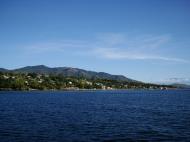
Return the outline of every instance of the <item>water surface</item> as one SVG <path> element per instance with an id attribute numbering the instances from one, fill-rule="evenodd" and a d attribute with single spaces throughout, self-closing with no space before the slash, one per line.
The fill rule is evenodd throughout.
<path id="1" fill-rule="evenodd" d="M 0 142 L 16 142 L 45 141 L 43 142 L 51 141 L 55 142 L 58 141 L 62 142 L 71 141 L 79 141 L 83 142 L 88 141 L 155 141 L 190 141 L 190 90 L 141 91 L 143 90 L 135 91 L 130 90 L 126 91 L 75 91 L 71 92 L 57 91 L 37 92 L 39 91 L 29 92 L 0 92 Z"/>

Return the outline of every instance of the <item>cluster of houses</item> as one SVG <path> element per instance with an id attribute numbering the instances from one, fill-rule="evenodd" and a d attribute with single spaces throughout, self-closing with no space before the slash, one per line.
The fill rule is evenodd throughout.
<path id="1" fill-rule="evenodd" d="M 115 85 L 109 86 L 104 84 L 100 82 L 92 82 L 88 80 L 84 79 L 76 80 L 76 79 L 74 80 L 67 80 L 65 83 L 65 87 L 63 89 L 78 89 L 80 88 L 76 87 L 76 84 L 74 83 L 78 82 L 78 83 L 80 82 L 81 84 L 91 86 L 90 88 L 95 89 L 109 90 L 116 89 L 114 86 Z M 124 84 L 120 84 L 122 85 L 121 88 L 124 89 L 145 89 L 153 90 L 155 89 L 166 90 L 169 88 L 166 86 L 152 85 L 147 86 L 139 85 L 139 86 Z M 28 74 L 25 77 L 24 75 L 25 80 L 25 82 L 24 80 L 25 85 L 29 86 L 30 82 L 31 81 L 35 81 L 39 83 L 40 84 L 45 82 L 47 80 L 44 78 L 48 78 L 50 76 L 48 75 L 42 76 L 41 74 L 37 74 L 34 78 L 32 75 Z M 4 80 L 11 79 L 15 80 L 20 77 L 13 74 L 14 75 L 7 75 L 5 74 L 1 76 Z M 56 84 L 56 81 L 51 79 L 50 79 L 47 81 L 51 84 Z M 95 85 L 96 87 L 93 86 Z"/>

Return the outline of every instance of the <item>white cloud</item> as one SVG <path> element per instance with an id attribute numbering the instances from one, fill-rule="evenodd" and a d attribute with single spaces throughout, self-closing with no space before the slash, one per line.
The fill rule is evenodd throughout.
<path id="1" fill-rule="evenodd" d="M 120 60 L 158 60 L 172 62 L 177 62 L 188 63 L 189 61 L 179 58 L 170 56 L 166 56 L 165 52 L 164 54 L 164 48 L 165 50 L 167 44 L 171 41 L 171 36 L 169 35 L 161 35 L 157 36 L 153 35 L 144 35 L 136 36 L 132 35 L 130 36 L 125 34 L 115 33 L 104 33 L 106 34 L 102 34 L 96 35 L 98 36 L 93 39 L 87 40 L 63 40 L 51 42 L 40 43 L 29 46 L 26 46 L 26 48 L 30 53 L 34 53 L 54 52 L 69 53 L 69 52 L 78 56 L 80 55 L 83 56 L 100 57 L 105 59 Z"/>
<path id="2" fill-rule="evenodd" d="M 34 44 L 27 46 L 24 47 L 24 48 L 27 52 L 36 54 L 37 53 L 55 52 L 63 52 L 63 53 L 67 51 L 68 50 L 76 51 L 82 48 L 84 48 L 88 46 L 88 43 L 84 41 L 78 40 L 60 40 L 58 41 L 50 41 L 39 43 Z"/>
<path id="3" fill-rule="evenodd" d="M 115 59 L 119 60 L 123 59 L 136 60 L 160 60 L 167 61 L 184 62 L 184 63 L 188 62 L 187 60 L 176 58 L 165 57 L 151 54 L 152 55 L 148 54 L 142 53 L 134 51 L 130 51 L 124 50 L 122 51 L 115 48 L 98 48 L 93 51 L 95 55 L 96 54 L 97 54 L 102 57 L 108 59 Z"/>

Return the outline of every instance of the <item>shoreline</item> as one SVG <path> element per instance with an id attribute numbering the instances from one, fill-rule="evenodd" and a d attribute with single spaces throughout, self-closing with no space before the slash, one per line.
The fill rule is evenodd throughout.
<path id="1" fill-rule="evenodd" d="M 160 89 L 147 89 L 139 88 L 133 89 L 135 88 L 127 89 L 49 89 L 45 90 L 35 89 L 24 90 L 14 89 L 7 88 L 9 89 L 4 89 L 0 88 L 0 92 L 6 91 L 10 91 L 11 93 L 11 91 L 18 92 L 16 91 L 21 92 L 34 92 L 41 91 L 39 92 L 53 91 L 51 92 L 58 91 L 63 91 L 67 92 L 68 90 L 68 92 L 73 91 L 77 92 L 78 91 L 130 91 L 128 90 L 135 91 L 141 91 L 139 90 L 148 91 L 160 91 L 175 90 L 189 90 L 190 88 L 176 88 Z"/>

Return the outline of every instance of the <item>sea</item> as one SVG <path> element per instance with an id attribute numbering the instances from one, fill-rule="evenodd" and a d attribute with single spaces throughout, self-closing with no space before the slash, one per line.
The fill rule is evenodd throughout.
<path id="1" fill-rule="evenodd" d="M 120 142 L 124 141 L 128 142 L 139 141 L 167 141 L 186 142 L 190 141 L 190 90 L 120 90 L 104 91 L 98 90 L 100 91 L 0 91 L 0 142 Z"/>

